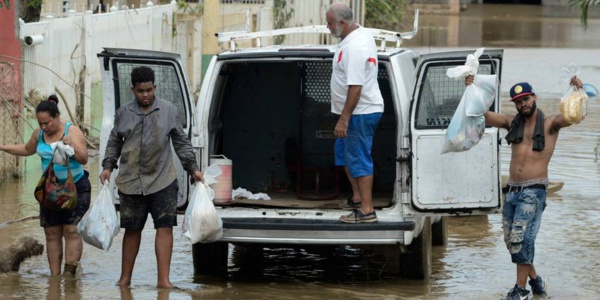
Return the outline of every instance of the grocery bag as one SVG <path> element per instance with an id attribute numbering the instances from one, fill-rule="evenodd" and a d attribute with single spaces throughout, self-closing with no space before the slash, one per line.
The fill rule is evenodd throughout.
<path id="1" fill-rule="evenodd" d="M 85 214 L 77 226 L 78 231 L 86 243 L 103 250 L 109 250 L 114 237 L 119 233 L 120 227 L 115 207 L 113 203 L 113 198 L 107 181 L 106 180 L 99 193 L 97 199 L 90 209 Z"/>
<path id="2" fill-rule="evenodd" d="M 560 110 L 565 120 L 570 124 L 578 124 L 584 119 L 587 114 L 587 106 L 589 97 L 583 88 L 579 88 L 571 84 L 561 99 L 560 106 Z M 579 74 L 579 67 L 574 64 L 569 64 L 563 68 L 563 74 L 561 77 L 561 81 L 569 83 L 571 79 Z"/>
<path id="3" fill-rule="evenodd" d="M 475 75 L 472 83 L 465 90 L 447 129 L 444 142 L 441 153 L 466 151 L 478 143 L 484 133 L 485 125 L 485 119 L 482 115 L 488 111 L 495 99 L 497 83 L 497 75 L 476 75 L 479 64 L 478 60 L 483 52 L 484 48 L 480 48 L 473 54 L 468 54 L 465 65 L 450 68 L 446 71 L 448 77 L 464 81 L 465 76 Z"/>
<path id="4" fill-rule="evenodd" d="M 222 237 L 223 231 L 222 219 L 219 216 L 214 206 L 213 201 L 215 194 L 208 184 L 216 182 L 215 178 L 220 174 L 220 169 L 216 164 L 206 169 L 204 175 L 205 182 L 196 182 L 192 197 L 185 213 L 182 228 L 184 235 L 189 238 L 191 243 L 194 244 L 199 242 L 204 243 L 214 242 Z"/>

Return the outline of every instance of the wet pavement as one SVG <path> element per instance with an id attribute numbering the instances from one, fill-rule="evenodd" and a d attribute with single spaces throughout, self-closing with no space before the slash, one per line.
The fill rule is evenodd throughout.
<path id="1" fill-rule="evenodd" d="M 83 277 L 78 281 L 50 277 L 45 254 L 26 261 L 18 272 L 0 274 L 0 299 L 322 299 L 501 299 L 514 283 L 516 272 L 502 240 L 501 218 L 498 214 L 486 217 L 450 218 L 448 246 L 433 247 L 432 278 L 427 281 L 406 280 L 384 274 L 372 261 L 378 259 L 367 252 L 347 247 L 315 251 L 304 249 L 266 249 L 261 257 L 246 249 L 232 247 L 228 278 L 193 277 L 191 248 L 180 227 L 176 227 L 171 279 L 178 288 L 170 291 L 155 289 L 156 263 L 154 252 L 154 232 L 150 221 L 144 233 L 131 288 L 120 289 L 114 285 L 120 273 L 121 243 L 123 231 L 116 237 L 110 250 L 105 252 L 85 244 L 82 261 Z M 565 182 L 561 190 L 549 196 L 536 246 L 536 268 L 549 284 L 550 299 L 600 299 L 599 271 L 600 259 L 600 98 L 589 101 L 589 114 L 582 123 L 562 130 L 550 167 L 550 180 Z M 472 5 L 462 18 L 443 16 L 421 16 L 421 27 L 419 35 L 455 26 L 459 29 L 456 44 L 412 41 L 404 44 L 423 53 L 436 52 L 458 47 L 481 47 L 505 48 L 504 65 L 502 76 L 503 112 L 514 113 L 514 107 L 506 101 L 508 88 L 518 81 L 530 81 L 539 96 L 538 105 L 546 114 L 558 113 L 559 99 L 568 87 L 560 81 L 561 67 L 574 62 L 581 67 L 580 79 L 600 87 L 600 59 L 595 48 L 600 39 L 593 39 L 593 32 L 581 30 L 577 19 L 539 18 L 535 13 L 518 17 L 506 13 L 524 8 L 535 10 L 540 8 L 525 6 L 500 6 L 505 13 L 486 13 L 487 6 L 478 6 L 480 18 Z M 37 215 L 32 192 L 38 178 L 39 158 L 31 157 L 26 160 L 30 170 L 26 176 L 0 185 L 0 223 Z M 43 232 L 36 218 L 0 226 L 0 239 L 4 247 L 25 234 L 44 241 Z M 508 169 L 509 149 L 505 144 L 502 148 L 502 169 L 506 173 Z M 97 156 L 89 161 L 90 174 L 97 174 Z M 570 34 L 549 35 L 547 28 L 557 28 Z M 97 192 L 98 182 L 93 178 L 93 199 Z"/>

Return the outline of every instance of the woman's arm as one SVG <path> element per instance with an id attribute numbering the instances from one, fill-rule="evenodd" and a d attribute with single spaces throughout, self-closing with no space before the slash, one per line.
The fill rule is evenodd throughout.
<path id="1" fill-rule="evenodd" d="M 74 150 L 74 157 L 76 161 L 83 165 L 87 164 L 88 158 L 88 152 L 85 139 L 83 133 L 77 126 L 71 125 L 68 129 L 68 133 L 62 140 L 65 145 L 71 146 Z"/>
<path id="2" fill-rule="evenodd" d="M 31 137 L 28 142 L 24 144 L 12 145 L 0 145 L 0 150 L 13 155 L 22 156 L 29 156 L 35 154 L 37 146 L 40 129 L 38 128 L 33 132 Z"/>

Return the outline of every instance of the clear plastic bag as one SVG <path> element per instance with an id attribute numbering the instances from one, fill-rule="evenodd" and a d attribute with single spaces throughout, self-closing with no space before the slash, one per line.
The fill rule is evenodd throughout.
<path id="1" fill-rule="evenodd" d="M 441 153 L 454 152 L 460 152 L 468 150 L 478 143 L 485 130 L 485 118 L 482 116 L 466 116 L 466 102 L 464 97 L 460 102 L 451 120 L 446 132 L 444 143 L 442 147 Z"/>
<path id="2" fill-rule="evenodd" d="M 214 191 L 210 188 L 209 184 L 216 183 L 215 177 L 220 176 L 220 169 L 216 164 L 207 168 L 204 172 L 204 176 L 205 182 L 196 182 L 192 197 L 185 213 L 182 228 L 184 235 L 189 238 L 191 243 L 194 244 L 199 242 L 204 243 L 214 242 L 222 237 L 223 229 L 222 220 L 219 216 L 214 206 L 213 201 L 215 196 Z"/>
<path id="3" fill-rule="evenodd" d="M 104 250 L 109 250 L 114 237 L 119 233 L 120 227 L 116 210 L 113 202 L 113 198 L 107 180 L 99 192 L 97 199 L 90 209 L 86 213 L 76 227 L 85 242 L 97 248 Z"/>
<path id="4" fill-rule="evenodd" d="M 568 89 L 562 98 L 560 104 L 560 110 L 565 120 L 570 124 L 577 124 L 581 122 L 587 114 L 587 106 L 589 97 L 583 88 L 577 88 L 576 86 L 570 85 Z M 573 63 L 563 67 L 563 74 L 560 80 L 569 84 L 572 77 L 579 75 L 579 67 Z"/>
<path id="5" fill-rule="evenodd" d="M 496 85 L 497 75 L 478 75 L 474 76 L 473 83 L 466 87 L 463 97 L 465 103 L 465 114 L 470 117 L 473 116 L 481 116 L 486 112 L 487 112 L 494 101 L 496 93 L 497 83 Z"/>

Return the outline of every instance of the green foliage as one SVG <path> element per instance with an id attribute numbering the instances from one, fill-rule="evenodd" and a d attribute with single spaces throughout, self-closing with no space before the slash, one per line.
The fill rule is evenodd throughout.
<path id="1" fill-rule="evenodd" d="M 294 11 L 293 9 L 287 9 L 287 0 L 275 0 L 273 9 L 274 23 L 274 29 L 286 28 L 290 19 L 292 18 Z M 275 37 L 275 44 L 281 44 L 284 42 L 285 36 L 281 35 Z"/>
<path id="2" fill-rule="evenodd" d="M 19 1 L 19 5 L 14 6 L 19 8 L 18 13 L 19 17 L 27 23 L 36 22 L 40 21 L 41 9 L 43 0 L 16 0 Z M 9 0 L 3 0 L 6 1 L 11 1 Z"/>
<path id="3" fill-rule="evenodd" d="M 182 13 L 187 14 L 191 14 L 202 15 L 203 13 L 204 6 L 201 4 L 192 4 L 188 3 L 184 0 L 178 0 L 177 2 L 178 10 Z"/>
<path id="4" fill-rule="evenodd" d="M 600 4 L 600 0 L 569 0 L 568 2 L 570 6 L 575 7 L 579 7 L 580 11 L 580 18 L 582 26 L 586 29 L 587 29 L 588 23 L 587 24 L 588 16 L 588 10 L 591 4 L 592 5 L 596 5 Z"/>
<path id="5" fill-rule="evenodd" d="M 41 9 L 41 6 L 43 1 L 41 0 L 28 0 L 26 1 L 26 5 L 28 8 L 35 9 Z M 5 0 L 8 1 L 10 0 Z"/>
<path id="6" fill-rule="evenodd" d="M 365 22 L 364 26 L 374 28 L 378 28 L 396 31 L 400 31 L 400 28 L 407 12 L 406 7 L 405 0 L 389 0 L 385 1 L 377 0 L 366 0 L 365 6 L 366 6 Z"/>
<path id="7" fill-rule="evenodd" d="M 3 8 L 1 7 L 6 6 L 7 9 L 10 9 L 10 0 L 0 0 L 0 8 Z M 3 4 L 4 2 L 4 6 Z"/>

